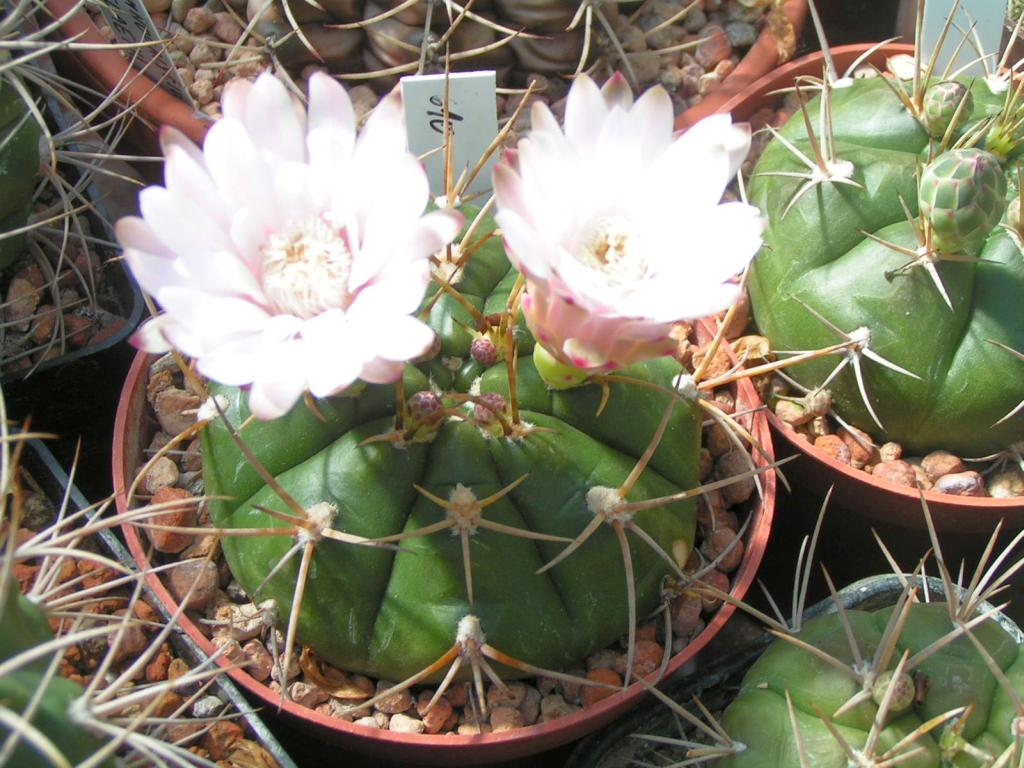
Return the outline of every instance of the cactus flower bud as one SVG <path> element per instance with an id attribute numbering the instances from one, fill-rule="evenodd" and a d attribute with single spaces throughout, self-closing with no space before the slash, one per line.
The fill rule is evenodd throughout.
<path id="1" fill-rule="evenodd" d="M 413 393 L 406 401 L 406 407 L 411 420 L 418 423 L 431 420 L 443 411 L 443 404 L 439 396 L 428 390 Z"/>
<path id="2" fill-rule="evenodd" d="M 507 402 L 504 396 L 499 393 L 490 392 L 482 394 L 479 399 L 484 402 L 474 404 L 474 417 L 477 421 L 485 424 L 497 420 L 496 414 L 504 414 L 507 408 Z"/>
<path id="3" fill-rule="evenodd" d="M 943 137 L 959 111 L 958 125 L 965 123 L 971 114 L 973 106 L 973 97 L 966 86 L 956 81 L 942 81 L 931 86 L 925 94 L 923 105 L 923 116 L 926 128 L 932 137 L 938 139 Z"/>
<path id="4" fill-rule="evenodd" d="M 496 363 L 499 358 L 498 349 L 491 338 L 486 335 L 475 338 L 472 342 L 470 348 L 470 355 L 474 360 L 482 365 L 490 366 Z"/>
<path id="5" fill-rule="evenodd" d="M 919 206 L 932 227 L 934 247 L 943 253 L 955 253 L 978 247 L 1001 219 L 1006 205 L 1005 199 L 1007 187 L 1005 175 L 996 157 L 988 152 L 974 148 L 954 150 L 943 154 L 925 168 L 922 174 L 919 189 Z"/>
<path id="6" fill-rule="evenodd" d="M 872 697 L 876 704 L 881 705 L 885 698 L 890 687 L 894 687 L 889 704 L 889 711 L 894 714 L 901 714 L 910 708 L 914 701 L 916 689 L 913 681 L 910 675 L 904 672 L 898 678 L 894 678 L 892 671 L 885 671 L 877 677 L 872 688 Z"/>

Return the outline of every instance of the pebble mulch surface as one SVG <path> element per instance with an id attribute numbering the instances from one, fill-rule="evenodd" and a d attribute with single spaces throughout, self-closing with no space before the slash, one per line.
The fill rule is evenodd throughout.
<path id="1" fill-rule="evenodd" d="M 277 768 L 278 762 L 246 729 L 236 710 L 208 687 L 200 691 L 200 683 L 189 683 L 164 693 L 146 719 L 163 722 L 144 726 L 144 731 L 165 742 L 179 744 L 197 756 L 213 762 L 222 768 Z M 68 584 L 67 591 L 100 589 L 94 600 L 82 610 L 99 615 L 120 616 L 130 610 L 138 622 L 127 626 L 119 641 L 114 642 L 115 628 L 108 636 L 94 637 L 69 647 L 60 663 L 59 675 L 87 687 L 113 646 L 117 649 L 105 679 L 113 679 L 150 648 L 161 625 L 160 616 L 145 599 L 131 599 L 130 587 L 116 587 L 104 592 L 101 587 L 122 575 L 86 557 L 63 557 L 57 584 Z M 22 526 L 17 533 L 19 544 L 55 523 L 59 514 L 56 506 L 26 471 L 20 470 L 21 482 L 24 489 Z M 146 666 L 117 695 L 127 695 L 134 687 L 159 684 L 186 676 L 193 668 L 165 641 Z M 40 570 L 40 563 L 29 560 L 14 564 L 13 573 L 23 594 L 31 588 Z M 119 716 L 129 718 L 140 713 L 146 704 L 137 704 L 120 712 Z M 92 538 L 79 543 L 82 550 L 100 552 L 100 547 Z M 56 633 L 62 630 L 61 619 L 51 618 L 51 627 Z M 0 539 L 5 538 L 6 530 L 1 530 Z"/>
<path id="2" fill-rule="evenodd" d="M 618 44 L 628 61 L 628 71 L 641 90 L 660 83 L 671 93 L 677 114 L 699 103 L 729 76 L 766 24 L 773 30 L 780 48 L 791 55 L 796 45 L 795 34 L 769 0 L 661 0 L 643 3 L 604 3 L 601 8 L 618 41 L 613 44 L 603 25 L 595 21 L 589 65 L 601 80 L 616 69 L 625 70 Z M 257 19 L 254 35 L 244 36 L 257 14 L 280 17 L 282 11 L 259 2 L 213 1 L 201 5 L 192 0 L 144 0 L 154 22 L 167 44 L 170 56 L 180 78 L 202 113 L 214 120 L 220 113 L 220 101 L 225 83 L 236 77 L 252 78 L 274 65 L 257 35 L 269 30 Z M 544 100 L 561 119 L 568 87 L 567 77 L 575 71 L 583 46 L 582 28 L 566 34 L 575 12 L 574 4 L 552 2 L 541 19 L 511 2 L 496 1 L 494 11 L 481 2 L 473 10 L 513 29 L 525 28 L 545 37 L 538 40 L 519 40 L 489 57 L 456 62 L 455 69 L 497 69 L 500 87 L 519 89 L 532 82 L 536 91 L 530 100 Z M 418 62 L 423 20 L 415 24 L 405 15 L 367 26 L 367 31 L 331 29 L 325 25 L 363 20 L 383 9 L 369 2 L 361 15 L 342 14 L 358 3 L 327 3 L 327 8 L 341 14 L 316 24 L 299 23 L 311 44 L 325 55 L 322 63 L 299 45 L 299 56 L 279 56 L 300 89 L 313 71 L 326 70 L 336 73 L 364 72 Z M 396 80 L 390 76 L 369 81 L 348 79 L 357 115 L 364 117 Z M 522 96 L 499 96 L 499 115 L 511 117 Z M 495 33 L 475 21 L 465 23 L 486 37 Z M 113 40 L 113 32 L 98 18 L 101 34 Z M 426 72 L 443 71 L 443 62 L 434 61 Z M 528 109 L 516 129 L 527 128 Z"/>

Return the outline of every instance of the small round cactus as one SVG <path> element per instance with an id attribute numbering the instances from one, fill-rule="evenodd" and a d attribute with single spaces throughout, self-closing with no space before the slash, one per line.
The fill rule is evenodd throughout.
<path id="1" fill-rule="evenodd" d="M 982 82 L 971 82 L 972 110 L 947 138 L 930 137 L 914 104 L 928 103 L 923 92 L 898 96 L 882 77 L 853 81 L 805 104 L 810 119 L 791 119 L 762 153 L 749 187 L 750 198 L 768 218 L 763 247 L 754 263 L 749 282 L 754 319 L 775 350 L 813 350 L 840 344 L 843 349 L 793 367 L 792 375 L 805 389 L 829 388 L 836 415 L 882 442 L 897 441 L 911 454 L 943 448 L 965 456 L 986 456 L 1024 439 L 1024 364 L 1015 353 L 1024 353 L 1024 315 L 1019 310 L 1024 271 L 1019 237 L 999 222 L 1009 199 L 1017 197 L 1015 165 L 1021 150 L 1019 123 L 1009 102 Z M 806 161 L 823 147 L 853 169 L 847 177 L 831 179 L 809 169 Z M 806 125 L 829 126 L 829 135 L 808 140 Z M 1001 153 L 992 153 L 988 138 L 997 127 L 1001 137 Z"/>
<path id="2" fill-rule="evenodd" d="M 972 148 L 950 151 L 941 155 L 923 170 L 919 190 L 919 208 L 932 229 L 934 247 L 945 253 L 957 253 L 978 248 L 997 225 L 1005 210 L 1007 185 L 1005 175 L 997 159 L 986 151 Z"/>
<path id="3" fill-rule="evenodd" d="M 745 674 L 739 694 L 726 710 L 720 724 L 741 749 L 715 765 L 731 768 L 784 767 L 806 765 L 844 767 L 848 765 L 877 766 L 906 762 L 923 768 L 950 765 L 993 765 L 1014 743 L 1012 729 L 1024 677 L 1024 654 L 1014 638 L 991 618 L 970 629 L 972 639 L 958 633 L 946 602 L 910 604 L 903 626 L 896 623 L 893 607 L 876 611 L 848 610 L 807 621 L 798 634 L 800 645 L 781 637 L 770 646 Z M 907 667 L 894 680 L 893 672 L 905 651 Z M 889 658 L 885 671 L 872 669 L 878 658 Z M 877 652 L 889 639 L 894 647 Z M 989 668 L 992 663 L 1002 680 Z"/>

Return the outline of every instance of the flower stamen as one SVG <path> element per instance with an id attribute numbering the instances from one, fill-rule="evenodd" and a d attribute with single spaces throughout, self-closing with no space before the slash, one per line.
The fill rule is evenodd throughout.
<path id="1" fill-rule="evenodd" d="M 321 216 L 312 216 L 302 221 L 290 224 L 282 231 L 271 235 L 262 249 L 263 261 L 263 285 L 268 298 L 276 310 L 307 319 L 332 308 L 346 309 L 352 300 L 348 285 L 353 259 L 344 231 L 333 226 Z"/>

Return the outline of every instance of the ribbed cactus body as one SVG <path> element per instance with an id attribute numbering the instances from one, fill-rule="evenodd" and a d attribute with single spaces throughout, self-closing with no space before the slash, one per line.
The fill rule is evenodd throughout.
<path id="1" fill-rule="evenodd" d="M 731 738 L 746 745 L 742 752 L 717 764 L 726 768 L 795 768 L 801 765 L 785 696 L 788 691 L 794 705 L 795 717 L 810 764 L 822 768 L 846 768 L 851 762 L 841 743 L 831 734 L 821 718 L 829 718 L 854 750 L 863 750 L 880 705 L 870 698 L 837 717 L 833 714 L 862 688 L 851 674 L 788 642 L 776 640 L 745 675 L 739 694 L 725 712 L 721 722 Z M 922 768 L 984 765 L 981 755 L 999 756 L 1011 742 L 1016 710 L 1010 695 L 1000 684 L 967 637 L 960 636 L 916 667 L 906 670 L 917 683 L 912 706 L 900 713 L 891 712 L 882 730 L 875 753 L 879 756 L 925 722 L 962 706 L 971 708 L 959 734 L 976 752 L 972 757 L 946 725 L 913 741 L 903 752 L 919 746 L 922 751 L 903 764 Z M 913 656 L 954 629 L 945 603 L 922 603 L 911 606 L 907 623 L 899 634 L 890 669 L 894 667 L 906 649 Z M 1024 689 L 1024 655 L 1012 637 L 991 619 L 971 630 L 1009 681 L 1018 697 Z M 848 665 L 855 666 L 849 640 L 837 613 L 809 621 L 798 634 L 799 639 Z M 874 612 L 847 609 L 845 613 L 862 658 L 869 661 L 880 645 L 892 608 Z"/>
<path id="2" fill-rule="evenodd" d="M 20 95 L 9 85 L 0 82 L 0 234 L 24 228 L 30 212 L 32 195 L 39 169 L 39 146 L 40 130 L 34 118 L 26 110 Z M 26 234 L 0 238 L 0 268 L 7 266 L 23 252 Z"/>
<path id="3" fill-rule="evenodd" d="M 867 328 L 870 350 L 920 378 L 909 377 L 862 357 L 865 388 L 884 429 L 880 429 L 863 403 L 851 365 L 829 384 L 837 414 L 881 440 L 896 440 L 913 454 L 943 447 L 965 456 L 983 456 L 1024 438 L 1024 415 L 998 423 L 1024 399 L 1024 364 L 993 341 L 1024 352 L 1024 318 L 1019 301 L 1024 292 L 1024 258 L 1013 237 L 1002 227 L 992 228 L 986 236 L 962 239 L 953 250 L 984 259 L 981 263 L 937 261 L 932 264 L 952 305 L 952 310 L 924 264 L 906 267 L 914 258 L 868 238 L 869 234 L 919 253 L 921 248 L 901 201 L 915 218 L 918 213 L 917 167 L 928 165 L 929 134 L 878 77 L 833 90 L 831 101 L 837 157 L 853 164 L 853 178 L 863 189 L 827 182 L 814 186 L 788 212 L 784 210 L 805 180 L 764 174 L 775 172 L 805 172 L 807 167 L 777 140 L 768 144 L 749 187 L 750 198 L 769 218 L 764 248 L 755 261 L 750 287 L 756 322 L 777 350 L 817 349 L 841 341 L 806 308 L 814 309 L 845 333 Z M 955 211 L 950 224 L 935 223 L 942 238 L 962 235 L 991 224 L 1006 201 L 961 205 L 960 192 L 950 195 L 952 177 L 967 168 L 955 160 L 951 171 L 940 158 L 941 178 L 926 183 L 929 205 Z M 1016 197 L 1016 172 L 1007 173 L 1005 190 L 986 158 L 980 176 L 960 185 L 961 190 Z M 961 132 L 998 111 L 1003 101 L 980 82 L 973 85 L 973 112 Z M 832 355 L 794 368 L 795 377 L 811 388 L 826 379 L 841 359 Z M 790 120 L 781 133 L 808 155 L 812 154 L 801 118 Z M 811 115 L 818 115 L 818 99 L 807 105 Z"/>
<path id="4" fill-rule="evenodd" d="M 243 440 L 280 484 L 305 508 L 325 501 L 338 509 L 333 528 L 370 538 L 415 531 L 444 520 L 446 511 L 415 487 L 448 501 L 461 485 L 480 500 L 527 476 L 509 495 L 483 510 L 483 516 L 503 525 L 573 539 L 594 519 L 586 495 L 595 486 L 619 488 L 652 439 L 669 397 L 625 384 L 612 384 L 607 405 L 599 415 L 603 390 L 598 384 L 553 393 L 542 383 L 532 363 L 532 342 L 522 325 L 517 366 L 517 401 L 521 420 L 540 429 L 521 438 L 504 437 L 498 419 L 484 419 L 486 407 L 470 403 L 461 407 L 470 420 L 445 417 L 432 439 L 407 443 L 363 442 L 394 428 L 396 387 L 369 385 L 354 397 L 336 397 L 317 402 L 318 416 L 302 403 L 279 421 L 250 423 Z M 405 540 L 397 551 L 322 540 L 313 557 L 298 625 L 299 639 L 337 667 L 400 680 L 432 664 L 452 646 L 460 618 L 476 614 L 489 643 L 503 652 L 546 668 L 564 668 L 628 631 L 625 571 L 619 541 L 609 525 L 605 524 L 571 557 L 541 575 L 536 572 L 566 547 L 566 541 L 537 541 L 479 528 L 469 537 L 474 599 L 468 596 L 460 537 L 447 530 Z M 438 404 L 434 398 L 413 394 L 431 389 L 450 407 L 459 394 L 501 393 L 502 398 L 480 398 L 497 406 L 510 401 L 506 361 L 485 366 L 470 357 L 472 317 L 447 295 L 435 303 L 429 319 L 441 339 L 441 352 L 429 362 L 407 367 L 404 383 L 407 411 L 430 419 Z M 215 422 L 203 431 L 204 477 L 215 523 L 227 527 L 285 526 L 258 508 L 287 509 L 239 452 L 222 425 Z M 687 404 L 677 406 L 658 450 L 628 499 L 659 498 L 696 485 L 701 419 Z M 291 607 L 298 563 L 295 559 L 256 593 L 271 567 L 294 545 L 292 537 L 225 538 L 224 551 L 235 577 L 259 599 L 276 598 L 285 618 Z M 516 278 L 496 237 L 473 253 L 456 288 L 485 315 L 502 311 Z M 637 513 L 635 520 L 667 553 L 684 559 L 692 547 L 695 527 L 694 506 L 682 502 Z M 628 533 L 635 576 L 640 615 L 656 606 L 667 565 L 645 544 Z M 627 369 L 627 373 L 668 388 L 679 365 L 665 359 Z M 248 415 L 243 392 L 217 388 L 229 398 L 228 417 L 237 425 Z"/>

